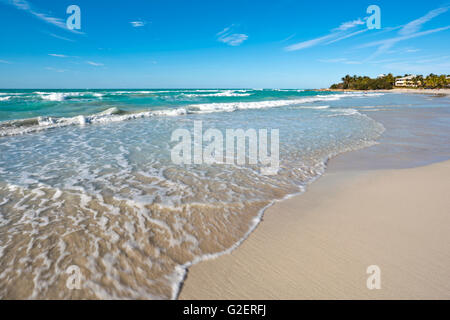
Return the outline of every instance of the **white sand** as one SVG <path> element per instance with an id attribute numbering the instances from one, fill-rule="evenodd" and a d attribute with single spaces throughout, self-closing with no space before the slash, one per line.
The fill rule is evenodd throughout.
<path id="1" fill-rule="evenodd" d="M 403 88 L 405 89 L 400 88 L 396 88 L 388 91 L 395 92 L 413 93 L 426 94 L 442 94 L 449 95 L 450 93 L 450 88 L 436 89 L 419 89 L 421 88 L 415 89 L 411 89 Z"/>
<path id="2" fill-rule="evenodd" d="M 264 220 L 253 234 L 234 253 L 192 266 L 180 295 L 181 299 L 367 299 L 383 298 L 388 299 L 425 298 L 450 299 L 450 161 L 424 167 L 409 169 L 354 172 L 332 170 L 310 186 L 309 190 L 304 194 L 279 203 L 267 210 Z M 366 286 L 366 268 L 370 265 L 378 265 L 381 269 L 381 290 L 368 290 Z"/>

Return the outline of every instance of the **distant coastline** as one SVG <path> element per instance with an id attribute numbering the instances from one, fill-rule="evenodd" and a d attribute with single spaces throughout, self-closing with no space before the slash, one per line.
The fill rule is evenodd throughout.
<path id="1" fill-rule="evenodd" d="M 354 75 L 354 76 L 347 75 L 341 79 L 341 82 L 330 85 L 330 90 L 347 91 L 371 91 L 390 92 L 384 90 L 397 90 L 397 92 L 442 94 L 448 94 L 448 90 L 450 89 L 450 75 L 443 74 L 441 75 L 437 75 L 432 73 L 427 76 L 407 74 L 403 76 L 395 76 L 391 73 L 387 74 L 381 74 L 375 78 Z M 439 91 L 428 91 L 430 90 L 441 90 Z"/>
<path id="2" fill-rule="evenodd" d="M 316 91 L 333 92 L 377 92 L 384 93 L 388 92 L 397 93 L 407 93 L 428 94 L 437 94 L 450 95 L 450 88 L 434 89 L 412 88 L 403 88 L 383 89 L 369 90 L 347 89 L 338 89 L 323 88 L 319 89 L 316 89 Z"/>

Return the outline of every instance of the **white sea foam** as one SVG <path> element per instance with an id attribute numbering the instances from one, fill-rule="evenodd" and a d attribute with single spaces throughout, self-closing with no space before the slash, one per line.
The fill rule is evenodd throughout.
<path id="1" fill-rule="evenodd" d="M 351 108 L 336 108 L 329 111 L 336 113 L 335 114 L 329 115 L 327 115 L 328 117 L 341 116 L 361 115 L 362 115 L 358 110 Z"/>
<path id="2" fill-rule="evenodd" d="M 307 109 L 312 109 L 321 110 L 328 109 L 331 107 L 328 105 L 324 105 L 326 106 L 300 106 L 294 107 L 292 108 Z"/>
<path id="3" fill-rule="evenodd" d="M 246 93 L 246 91 L 240 90 L 227 90 L 225 91 L 213 93 L 183 93 L 180 95 L 187 97 L 241 97 L 250 96 L 253 94 L 251 93 Z M 208 91 L 203 91 L 206 92 Z"/>
<path id="4" fill-rule="evenodd" d="M 239 110 L 254 109 L 259 109 L 280 107 L 292 105 L 300 105 L 306 103 L 310 103 L 324 101 L 331 101 L 338 100 L 342 98 L 351 97 L 361 97 L 366 95 L 364 94 L 337 94 L 335 95 L 321 95 L 298 98 L 299 99 L 274 100 L 270 100 L 247 102 L 214 103 L 201 104 L 197 104 L 189 106 L 188 110 L 194 113 L 221 112 L 231 112 Z"/>
<path id="5" fill-rule="evenodd" d="M 130 113 L 125 113 L 115 107 L 106 110 L 97 114 L 91 115 L 82 115 L 68 118 L 60 117 L 39 117 L 35 119 L 31 119 L 8 121 L 0 123 L 0 137 L 30 133 L 49 129 L 74 125 L 81 125 L 124 121 L 142 118 L 160 116 L 176 116 L 185 115 L 189 113 L 201 113 L 232 112 L 240 110 L 255 109 L 274 108 L 293 105 L 299 105 L 323 101 L 333 101 L 351 97 L 361 97 L 383 95 L 375 93 L 347 93 L 345 94 L 336 94 L 309 96 L 296 99 L 272 100 L 245 102 L 216 103 L 194 104 L 185 107 L 157 110 L 152 110 Z M 78 96 L 85 93 L 76 92 L 64 93 L 57 93 L 35 92 L 48 100 L 55 101 L 60 101 L 71 96 Z M 328 108 L 328 106 L 305 106 L 302 108 L 324 109 Z M 355 114 L 356 110 L 343 109 L 343 113 L 347 115 Z"/>
<path id="6" fill-rule="evenodd" d="M 94 92 L 87 92 L 89 91 L 83 92 L 40 92 L 38 91 L 33 93 L 36 94 L 43 100 L 52 101 L 63 101 L 68 99 L 72 97 L 78 97 L 93 96 L 97 98 L 102 98 L 105 94 L 106 93 Z"/>
<path id="7" fill-rule="evenodd" d="M 1 91 L 0 96 L 8 95 L 9 96 L 16 96 L 27 95 L 30 93 L 7 93 L 2 92 Z"/>
<path id="8" fill-rule="evenodd" d="M 66 92 L 34 92 L 34 93 L 39 95 L 42 100 L 55 101 L 64 101 L 66 97 L 72 96 L 79 95 L 79 93 L 71 92 L 70 93 Z"/>
<path id="9" fill-rule="evenodd" d="M 17 126 L 11 125 L 24 120 L 12 121 L 7 121 L 2 124 L 0 122 L 0 136 L 7 136 L 24 134 L 38 132 L 44 130 L 75 125 L 98 124 L 102 123 L 117 122 L 149 117 L 162 116 L 178 116 L 187 114 L 186 109 L 182 108 L 150 111 L 131 113 L 121 114 L 121 111 L 117 108 L 110 108 L 98 114 L 87 116 L 81 115 L 69 118 L 45 117 L 37 117 L 35 123 L 30 125 Z"/>

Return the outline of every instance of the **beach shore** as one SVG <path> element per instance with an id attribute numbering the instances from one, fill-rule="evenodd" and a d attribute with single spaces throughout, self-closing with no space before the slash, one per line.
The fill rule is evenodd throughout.
<path id="1" fill-rule="evenodd" d="M 303 194 L 275 204 L 267 210 L 260 225 L 242 245 L 230 254 L 211 260 L 202 262 L 190 268 L 179 298 L 184 299 L 450 299 L 450 179 L 450 161 L 415 168 L 388 170 L 364 170 L 352 171 L 339 169 L 341 161 L 347 161 L 344 155 L 331 160 L 326 173 Z M 369 275 L 365 272 L 370 265 L 377 265 L 381 271 L 381 290 L 369 290 L 365 284 Z"/>
<path id="2" fill-rule="evenodd" d="M 409 93 L 426 94 L 430 94 L 437 95 L 435 94 L 444 95 L 450 95 L 450 88 L 436 89 L 424 89 L 416 88 L 418 89 L 410 88 L 396 88 L 389 90 L 365 90 L 343 89 L 330 89 L 326 88 L 328 89 L 320 89 L 317 91 L 348 92 L 374 92 L 389 93 L 387 92 L 396 93 Z"/>
<path id="3" fill-rule="evenodd" d="M 450 94 L 450 90 L 449 88 L 437 89 L 416 89 L 398 88 L 394 88 L 396 89 L 388 90 L 383 91 L 386 92 L 397 92 L 401 93 L 401 92 L 405 93 L 409 93 L 428 94 L 441 94 L 448 95 Z"/>

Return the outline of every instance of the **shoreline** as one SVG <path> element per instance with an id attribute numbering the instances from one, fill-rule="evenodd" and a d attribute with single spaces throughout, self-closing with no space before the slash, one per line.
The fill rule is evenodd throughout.
<path id="1" fill-rule="evenodd" d="M 259 225 L 241 245 L 228 254 L 190 266 L 179 293 L 178 299 L 417 299 L 450 299 L 450 248 L 443 243 L 450 243 L 450 218 L 444 214 L 450 203 L 445 196 L 450 184 L 440 178 L 450 174 L 450 161 L 425 159 L 426 166 L 419 161 L 411 162 L 404 167 L 397 166 L 406 159 L 381 148 L 382 154 L 377 158 L 373 156 L 376 146 L 341 154 L 331 159 L 324 174 L 307 187 L 306 192 L 275 203 L 266 210 Z M 376 256 L 375 260 L 383 262 L 382 270 L 393 284 L 385 290 L 368 290 L 365 285 L 367 276 L 365 268 L 370 265 L 368 251 Z M 414 234 L 417 230 L 421 230 L 421 239 L 411 250 L 408 242 L 418 242 Z M 383 162 L 383 156 L 390 156 L 397 159 Z M 418 181 L 427 181 L 412 189 L 411 185 Z M 409 261 L 409 266 L 401 266 L 402 261 L 399 257 Z M 355 206 L 369 206 L 362 211 L 355 210 Z M 315 259 L 304 261 L 305 256 Z M 369 263 L 363 268 L 362 260 Z M 383 234 L 383 230 L 389 230 L 390 234 Z M 441 230 L 438 238 L 435 230 Z M 436 278 L 442 284 L 436 286 Z M 429 251 L 435 253 L 426 256 Z"/>
<path id="2" fill-rule="evenodd" d="M 241 246 L 229 254 L 191 266 L 178 299 L 450 299 L 450 255 L 448 245 L 450 241 L 450 217 L 446 212 L 450 205 L 446 192 L 450 186 L 450 182 L 438 179 L 450 173 L 450 161 L 409 169 L 383 170 L 343 171 L 333 169 L 340 161 L 338 157 L 330 162 L 329 170 L 304 193 L 278 203 L 267 209 L 259 226 Z M 382 271 L 382 290 L 367 290 L 366 285 L 366 267 L 378 264 Z M 419 180 L 423 182 L 412 191 L 406 187 Z"/>
<path id="3" fill-rule="evenodd" d="M 410 88 L 394 88 L 389 90 L 385 89 L 371 90 L 367 90 L 345 89 L 333 89 L 325 88 L 323 89 L 318 89 L 315 91 L 336 92 L 360 92 L 383 93 L 408 93 L 423 94 L 446 95 L 450 95 L 450 88 L 434 89 L 422 89 L 416 88 L 418 89 Z"/>

